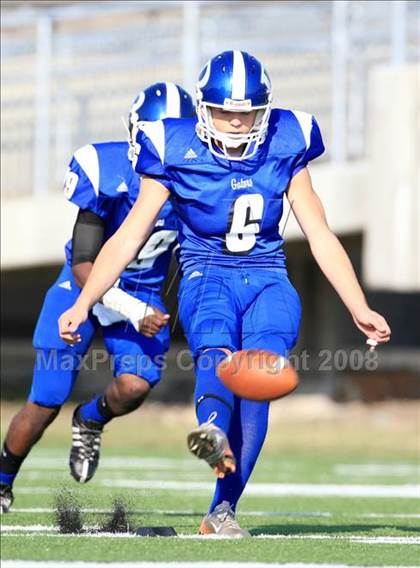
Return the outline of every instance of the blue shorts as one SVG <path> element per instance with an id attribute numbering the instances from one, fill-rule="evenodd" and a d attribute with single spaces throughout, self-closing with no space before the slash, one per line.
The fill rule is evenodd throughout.
<path id="1" fill-rule="evenodd" d="M 29 400 L 42 406 L 51 407 L 61 406 L 68 398 L 81 368 L 86 368 L 83 359 L 89 348 L 99 324 L 96 318 L 91 314 L 80 330 L 82 341 L 73 347 L 68 346 L 60 337 L 58 331 L 58 319 L 62 313 L 73 305 L 80 293 L 69 266 L 65 264 L 58 278 L 48 291 L 34 332 L 33 345 L 36 351 L 36 357 L 31 391 L 29 395 Z M 152 338 L 148 338 L 136 332 L 131 323 L 123 322 L 102 327 L 103 339 L 108 352 L 110 365 L 116 377 L 126 373 L 136 375 L 146 380 L 153 386 L 160 380 L 165 354 L 169 347 L 169 326 L 165 326 L 159 334 Z M 136 293 L 136 297 L 167 312 L 158 294 L 149 290 L 141 290 Z M 95 363 L 104 362 L 105 358 L 103 352 L 93 353 L 90 359 L 94 371 Z"/>
<path id="2" fill-rule="evenodd" d="M 232 351 L 255 348 L 268 350 L 283 355 L 293 348 L 297 340 L 301 316 L 301 303 L 298 295 L 288 278 L 285 269 L 267 269 L 255 268 L 251 269 L 216 267 L 207 266 L 201 271 L 196 271 L 183 277 L 179 291 L 179 315 L 191 350 L 196 357 L 203 349 L 214 347 L 226 347 Z"/>

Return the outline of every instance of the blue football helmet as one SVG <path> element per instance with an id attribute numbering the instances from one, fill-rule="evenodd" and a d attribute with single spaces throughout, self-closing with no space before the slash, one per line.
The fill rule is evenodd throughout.
<path id="1" fill-rule="evenodd" d="M 133 102 L 130 109 L 128 121 L 129 138 L 129 142 L 131 149 L 135 144 L 136 134 L 143 121 L 154 121 L 166 118 L 187 118 L 195 116 L 195 108 L 192 98 L 184 89 L 172 82 L 158 82 L 148 87 L 140 92 Z"/>
<path id="2" fill-rule="evenodd" d="M 231 50 L 222 53 L 209 60 L 200 74 L 196 89 L 198 122 L 197 127 L 197 133 L 200 139 L 207 144 L 211 152 L 218 157 L 222 156 L 230 160 L 244 160 L 253 156 L 266 137 L 271 110 L 272 98 L 271 83 L 269 77 L 262 64 L 253 56 L 245 52 L 237 50 Z M 237 112 L 249 112 L 256 110 L 256 116 L 253 126 L 248 134 L 223 133 L 215 129 L 212 119 L 211 107 L 221 108 L 226 111 Z M 240 156 L 233 156 L 229 154 L 229 149 L 238 148 L 245 145 Z"/>

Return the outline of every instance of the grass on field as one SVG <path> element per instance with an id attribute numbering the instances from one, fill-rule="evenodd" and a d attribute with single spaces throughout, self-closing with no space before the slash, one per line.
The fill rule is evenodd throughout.
<path id="1" fill-rule="evenodd" d="M 240 524 L 252 532 L 254 539 L 239 541 L 186 538 L 141 538 L 127 534 L 117 536 L 61 535 L 56 532 L 53 507 L 56 494 L 64 487 L 70 488 L 83 507 L 83 521 L 86 527 L 103 526 L 115 497 L 121 497 L 130 505 L 132 525 L 174 526 L 179 535 L 194 536 L 211 499 L 213 475 L 207 466 L 187 454 L 184 435 L 194 424 L 193 410 L 152 405 L 110 424 L 103 438 L 103 449 L 100 467 L 94 479 L 85 486 L 77 485 L 68 474 L 67 464 L 70 435 L 71 408 L 66 408 L 26 461 L 15 485 L 15 505 L 12 513 L 2 516 L 2 558 L 28 560 L 141 561 L 184 561 L 310 562 L 364 565 L 418 565 L 420 560 L 420 500 L 413 493 L 410 498 L 368 496 L 346 497 L 349 487 L 360 486 L 381 487 L 383 491 L 410 488 L 419 483 L 420 416 L 418 403 L 383 404 L 367 407 L 357 404 L 342 406 L 332 404 L 320 397 L 296 397 L 273 405 L 269 438 L 251 480 L 250 492 L 241 499 L 238 514 Z M 314 495 L 313 487 L 330 487 L 340 485 L 336 496 Z M 2 433 L 17 407 L 4 405 L 2 415 Z M 279 491 L 285 484 L 293 484 L 293 495 Z M 309 487 L 309 493 L 304 495 L 303 484 Z"/>

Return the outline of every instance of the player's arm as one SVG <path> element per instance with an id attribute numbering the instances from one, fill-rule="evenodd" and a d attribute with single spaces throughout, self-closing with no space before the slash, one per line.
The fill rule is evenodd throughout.
<path id="1" fill-rule="evenodd" d="M 389 341 L 391 332 L 386 320 L 379 314 L 370 309 L 368 305 L 349 258 L 345 250 L 328 225 L 324 209 L 320 199 L 313 189 L 308 169 L 304 168 L 291 179 L 287 195 L 295 216 L 310 245 L 311 251 L 316 261 L 327 278 L 335 289 L 350 312 L 357 327 L 369 338 L 381 343 Z"/>
<path id="2" fill-rule="evenodd" d="M 105 231 L 105 219 L 89 210 L 80 209 L 74 226 L 72 240 L 72 272 L 77 285 L 82 289 L 87 281 L 95 260 L 99 253 L 103 244 Z M 137 331 L 148 337 L 152 337 L 158 333 L 163 326 L 167 324 L 169 317 L 156 307 L 149 306 L 120 289 L 111 289 L 102 299 L 103 304 L 112 310 L 129 319 Z"/>
<path id="3" fill-rule="evenodd" d="M 72 272 L 77 285 L 81 288 L 85 285 L 92 268 L 94 262 L 103 244 L 105 229 L 105 220 L 98 215 L 88 210 L 79 209 L 75 224 L 73 229 L 72 242 Z"/>
<path id="4" fill-rule="evenodd" d="M 75 332 L 87 318 L 89 309 L 110 289 L 129 263 L 136 255 L 152 231 L 160 210 L 169 196 L 169 191 L 160 183 L 150 178 L 144 177 L 142 181 L 141 192 L 128 216 L 115 234 L 105 243 L 96 259 L 86 283 L 82 290 L 80 295 L 73 307 L 63 313 L 59 320 L 60 337 L 71 345 L 79 341 L 81 336 Z"/>

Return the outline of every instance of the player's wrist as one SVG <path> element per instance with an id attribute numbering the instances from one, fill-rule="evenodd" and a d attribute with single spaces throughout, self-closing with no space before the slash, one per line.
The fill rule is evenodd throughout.
<path id="1" fill-rule="evenodd" d="M 359 302 L 353 306 L 351 307 L 350 311 L 353 318 L 354 319 L 358 319 L 363 318 L 366 314 L 367 312 L 371 311 L 365 299 L 364 299 Z"/>
<path id="2" fill-rule="evenodd" d="M 152 315 L 155 313 L 152 307 L 143 302 L 139 301 L 137 307 L 133 311 L 130 317 L 128 318 L 136 330 L 138 331 L 143 320 L 150 315 Z"/>
<path id="3" fill-rule="evenodd" d="M 138 330 L 139 325 L 142 320 L 149 315 L 155 314 L 153 308 L 146 303 L 132 296 L 123 290 L 115 287 L 105 293 L 102 299 L 103 305 L 119 313 L 132 323 L 136 330 Z"/>
<path id="4" fill-rule="evenodd" d="M 78 298 L 74 306 L 76 308 L 81 311 L 85 312 L 89 312 L 94 302 L 90 302 L 89 298 L 84 297 L 82 292 Z"/>

